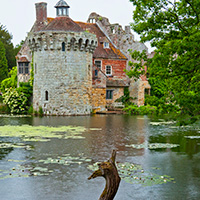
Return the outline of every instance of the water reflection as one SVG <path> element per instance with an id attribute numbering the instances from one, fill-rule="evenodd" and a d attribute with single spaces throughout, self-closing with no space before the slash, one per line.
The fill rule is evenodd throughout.
<path id="1" fill-rule="evenodd" d="M 29 164 L 33 166 L 39 166 L 46 167 L 54 171 L 48 176 L 23 178 L 16 178 L 0 180 L 0 190 L 2 199 L 11 200 L 25 199 L 34 200 L 44 199 L 53 200 L 57 199 L 84 200 L 94 200 L 98 198 L 104 186 L 104 179 L 99 179 L 88 181 L 87 178 L 92 173 L 87 168 L 89 163 L 85 162 L 81 164 L 72 164 L 67 166 L 56 164 L 48 164 L 38 163 L 38 161 L 44 159 L 61 157 L 66 154 L 77 157 L 83 156 L 92 159 L 91 164 L 98 161 L 106 160 L 110 155 L 111 150 L 114 148 L 118 150 L 117 161 L 124 162 L 132 162 L 143 165 L 144 169 L 154 173 L 159 172 L 161 176 L 165 174 L 175 178 L 176 183 L 168 183 L 163 185 L 159 185 L 146 187 L 134 184 L 132 185 L 122 181 L 115 200 L 150 199 L 158 200 L 163 199 L 200 199 L 200 139 L 191 139 L 184 136 L 188 136 L 199 135 L 198 130 L 182 129 L 172 129 L 169 125 L 155 126 L 149 125 L 150 119 L 142 116 L 137 117 L 124 115 L 96 115 L 98 116 L 60 117 L 45 117 L 41 118 L 37 117 L 29 118 L 0 118 L 0 126 L 8 125 L 12 125 L 16 126 L 26 124 L 36 126 L 66 126 L 70 125 L 87 127 L 87 130 L 81 134 L 86 139 L 70 139 L 66 140 L 60 139 L 52 139 L 48 142 L 26 142 L 35 147 L 31 152 L 24 149 L 0 149 L 0 170 L 10 168 L 19 163 L 8 162 L 9 159 L 22 160 L 26 161 L 19 164 Z M 132 144 L 142 144 L 145 143 L 163 143 L 180 144 L 175 148 L 164 148 L 151 150 L 147 148 L 136 149 L 125 146 Z M 0 138 L 2 142 L 8 141 L 12 142 L 13 138 Z M 19 142 L 20 138 L 16 138 L 13 140 Z M 155 167 L 160 169 L 155 172 Z"/>

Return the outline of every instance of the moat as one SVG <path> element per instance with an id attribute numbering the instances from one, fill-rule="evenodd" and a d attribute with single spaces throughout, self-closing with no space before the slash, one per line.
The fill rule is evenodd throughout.
<path id="1" fill-rule="evenodd" d="M 45 117 L 41 118 L 37 117 L 0 117 L 0 185 L 1 199 L 6 200 L 38 200 L 42 199 L 55 200 L 67 199 L 72 200 L 97 200 L 99 197 L 105 185 L 105 180 L 101 178 L 90 180 L 86 180 L 92 173 L 89 166 L 97 162 L 107 160 L 110 156 L 112 149 L 117 149 L 117 162 L 137 167 L 130 175 L 131 179 L 122 179 L 115 200 L 143 200 L 150 199 L 154 200 L 177 199 L 200 199 L 200 128 L 199 124 L 183 127 L 177 127 L 172 123 L 164 123 L 162 120 L 156 121 L 144 116 L 112 115 L 97 115 L 95 116 L 61 117 Z"/>

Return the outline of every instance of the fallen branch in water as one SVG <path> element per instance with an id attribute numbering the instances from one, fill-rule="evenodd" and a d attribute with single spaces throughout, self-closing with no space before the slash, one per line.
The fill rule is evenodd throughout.
<path id="1" fill-rule="evenodd" d="M 106 182 L 105 188 L 100 197 L 99 200 L 113 200 L 118 190 L 118 189 L 121 179 L 119 176 L 115 163 L 116 156 L 116 152 L 114 149 L 112 152 L 111 158 L 107 161 L 103 162 L 98 165 L 99 167 L 99 169 L 94 172 L 88 179 L 89 180 L 93 178 L 99 177 L 101 176 L 105 178 Z"/>

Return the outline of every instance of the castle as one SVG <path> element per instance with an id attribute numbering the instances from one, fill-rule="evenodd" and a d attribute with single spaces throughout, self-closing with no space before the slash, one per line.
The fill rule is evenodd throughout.
<path id="1" fill-rule="evenodd" d="M 23 45 L 17 56 L 18 78 L 18 82 L 26 82 L 30 79 L 31 63 L 33 64 L 34 77 L 33 92 L 33 109 L 38 111 L 41 106 L 45 114 L 50 115 L 86 115 L 91 113 L 91 111 L 105 111 L 107 107 L 114 106 L 115 100 L 124 95 L 124 88 L 129 88 L 130 93 L 136 104 L 140 106 L 144 104 L 144 97 L 145 89 L 151 89 L 146 77 L 142 77 L 136 81 L 129 79 L 123 70 L 128 69 L 128 60 L 131 60 L 127 49 L 140 50 L 148 50 L 144 44 L 135 41 L 128 25 L 124 31 L 119 24 L 110 24 L 108 19 L 95 13 L 90 14 L 87 23 L 73 21 L 69 16 L 69 5 L 63 0 L 61 0 L 55 5 L 57 18 L 47 18 L 47 3 L 36 3 L 36 20 Z"/>

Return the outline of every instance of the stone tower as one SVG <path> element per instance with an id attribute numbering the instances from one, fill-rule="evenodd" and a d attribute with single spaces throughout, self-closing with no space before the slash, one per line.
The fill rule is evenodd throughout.
<path id="1" fill-rule="evenodd" d="M 86 115 L 91 113 L 92 108 L 91 103 L 92 81 L 92 56 L 97 44 L 97 40 L 96 36 L 90 33 L 83 31 L 81 27 L 72 20 L 69 16 L 69 6 L 64 0 L 60 0 L 56 5 L 56 9 L 57 17 L 49 22 L 46 16 L 46 6 L 42 3 L 36 4 L 37 18 L 37 23 L 40 24 L 39 19 L 43 25 L 39 30 L 29 33 L 28 37 L 29 39 L 29 46 L 33 53 L 34 78 L 33 95 L 33 109 L 38 111 L 41 106 L 45 114 L 50 115 Z"/>

